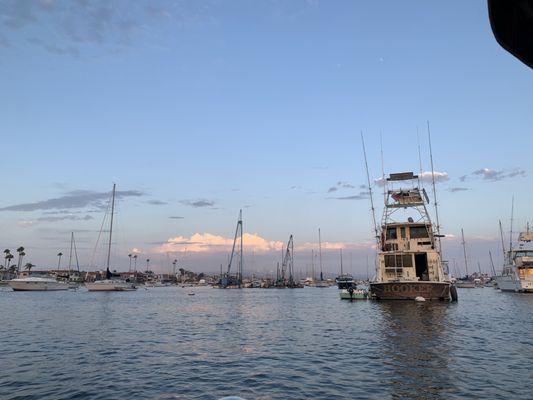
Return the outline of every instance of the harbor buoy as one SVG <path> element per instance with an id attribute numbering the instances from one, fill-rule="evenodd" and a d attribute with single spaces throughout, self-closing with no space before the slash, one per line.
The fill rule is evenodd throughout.
<path id="1" fill-rule="evenodd" d="M 415 299 L 415 301 L 420 302 L 425 302 L 426 300 L 425 298 L 421 296 L 417 296 Z"/>

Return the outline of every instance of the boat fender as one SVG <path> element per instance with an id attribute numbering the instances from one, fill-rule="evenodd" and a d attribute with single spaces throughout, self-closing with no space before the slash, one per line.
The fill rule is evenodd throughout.
<path id="1" fill-rule="evenodd" d="M 451 285 L 450 288 L 450 292 L 451 302 L 456 302 L 458 301 L 458 297 L 457 290 L 455 285 Z"/>
<path id="2" fill-rule="evenodd" d="M 425 302 L 426 300 L 425 298 L 421 296 L 417 296 L 415 299 L 415 301 L 420 302 Z"/>

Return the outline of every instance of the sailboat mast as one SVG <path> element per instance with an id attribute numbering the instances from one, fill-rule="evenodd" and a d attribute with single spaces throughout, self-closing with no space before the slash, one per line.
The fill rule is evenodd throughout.
<path id="1" fill-rule="evenodd" d="M 512 249 L 513 231 L 514 210 L 514 197 L 513 195 L 512 200 L 511 217 L 510 224 L 510 228 L 509 247 L 510 252 Z"/>
<path id="2" fill-rule="evenodd" d="M 464 237 L 464 232 L 462 227 L 461 230 L 462 238 L 462 242 L 464 257 L 466 274 L 468 277 L 468 266 L 466 249 L 466 245 Z"/>
<path id="3" fill-rule="evenodd" d="M 489 249 L 489 254 L 492 270 L 493 276 L 496 276 L 496 273 L 493 260 L 492 255 L 490 250 Z"/>
<path id="4" fill-rule="evenodd" d="M 116 184 L 113 184 L 112 196 L 111 213 L 110 225 L 109 240 L 108 246 L 107 261 L 106 266 L 109 271 L 110 261 L 111 248 L 112 238 L 113 222 L 114 218 L 114 214 L 115 196 Z"/>
<path id="5" fill-rule="evenodd" d="M 243 279 L 243 228 L 242 213 L 242 209 L 241 209 L 239 214 L 240 230 L 241 228 L 240 235 L 240 257 L 239 276 L 239 287 L 242 283 Z"/>
<path id="6" fill-rule="evenodd" d="M 317 280 L 314 278 L 316 277 L 314 261 L 314 249 L 312 249 L 311 252 L 311 265 L 312 279 L 313 281 Z"/>
<path id="7" fill-rule="evenodd" d="M 342 247 L 340 250 L 340 265 L 341 275 L 343 275 L 343 264 L 342 251 Z"/>
<path id="8" fill-rule="evenodd" d="M 502 225 L 501 220 L 499 220 L 499 226 L 501 242 L 503 255 L 504 259 L 504 263 L 505 263 L 506 253 L 504 242 L 504 239 Z"/>
<path id="9" fill-rule="evenodd" d="M 69 255 L 69 268 L 68 266 L 69 276 L 70 274 L 72 261 L 73 243 L 73 232 L 71 232 L 70 250 Z"/>
<path id="10" fill-rule="evenodd" d="M 321 242 L 321 232 L 320 227 L 318 231 L 319 235 L 319 254 L 320 272 L 320 280 L 323 281 L 323 277 L 322 260 Z"/>

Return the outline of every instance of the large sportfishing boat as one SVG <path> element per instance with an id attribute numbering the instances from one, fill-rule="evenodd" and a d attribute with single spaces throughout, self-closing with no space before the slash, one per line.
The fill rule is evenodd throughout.
<path id="1" fill-rule="evenodd" d="M 533 250 L 531 243 L 533 240 L 533 232 L 528 231 L 520 233 L 517 246 L 513 248 L 512 245 L 509 251 L 506 252 L 505 263 L 501 276 L 496 277 L 497 286 L 501 291 L 516 292 L 533 292 Z"/>
<path id="2" fill-rule="evenodd" d="M 456 290 L 444 268 L 441 254 L 438 229 L 432 223 L 426 204 L 430 204 L 426 190 L 420 187 L 418 176 L 411 172 L 391 174 L 386 180 L 384 193 L 385 203 L 381 227 L 378 233 L 378 250 L 375 280 L 370 283 L 370 293 L 372 298 L 380 300 L 401 300 L 416 299 L 422 297 L 426 300 L 437 300 L 448 301 L 457 299 Z"/>

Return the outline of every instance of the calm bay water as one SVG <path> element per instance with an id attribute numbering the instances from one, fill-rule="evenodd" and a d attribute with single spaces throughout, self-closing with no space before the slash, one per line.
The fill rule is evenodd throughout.
<path id="1" fill-rule="evenodd" d="M 531 386 L 533 350 L 533 296 L 501 293 L 491 288 L 459 290 L 458 304 L 401 302 L 339 301 L 336 288 L 224 290 L 196 287 L 194 296 L 188 296 L 189 289 L 167 287 L 121 293 L 57 292 L 13 292 L 7 289 L 0 290 L 1 328 L 0 353 L 0 399 L 217 399 L 224 396 L 237 395 L 247 399 L 325 399 L 342 398 L 447 399 L 454 398 L 531 399 L 533 391 Z"/>

